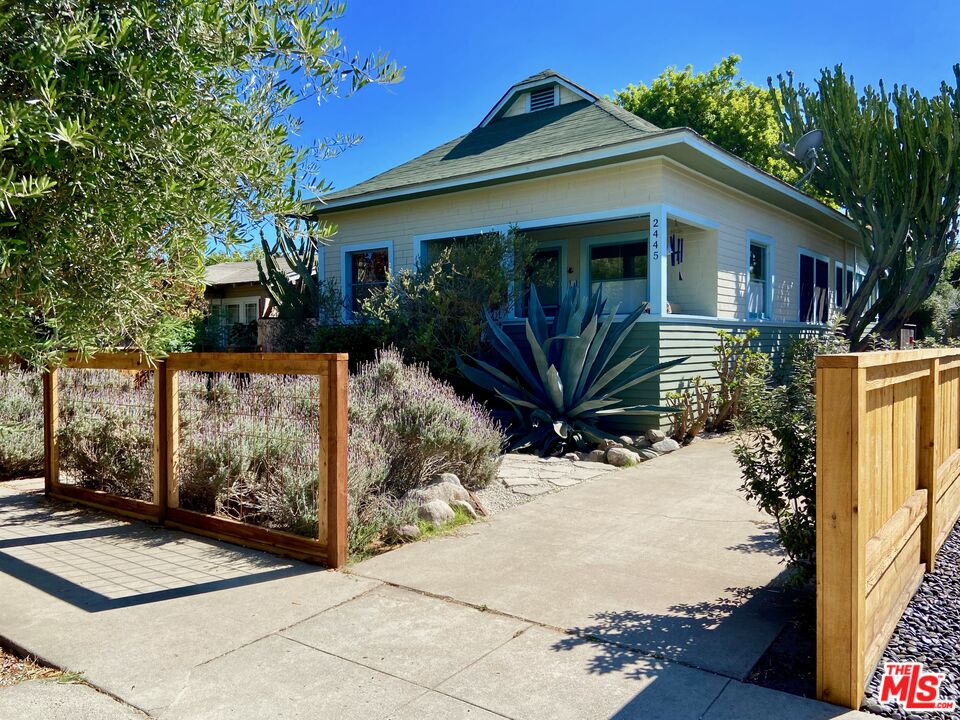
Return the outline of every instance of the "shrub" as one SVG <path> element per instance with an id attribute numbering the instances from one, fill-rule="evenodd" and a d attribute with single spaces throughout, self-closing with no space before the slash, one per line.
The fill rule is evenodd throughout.
<path id="1" fill-rule="evenodd" d="M 373 293 L 364 304 L 363 314 L 366 318 L 383 324 L 388 332 L 389 343 L 399 348 L 408 361 L 427 364 L 434 376 L 459 386 L 463 381 L 457 370 L 457 355 L 476 355 L 484 346 L 484 311 L 500 314 L 511 304 L 511 288 L 524 288 L 538 269 L 531 267 L 536 243 L 514 229 L 506 233 L 493 232 L 474 237 L 456 239 L 432 262 L 419 264 L 416 269 L 400 271 L 392 276 L 386 288 Z"/>
<path id="2" fill-rule="evenodd" d="M 774 518 L 780 543 L 786 553 L 794 582 L 805 583 L 815 575 L 816 526 L 816 442 L 815 363 L 816 355 L 849 351 L 849 344 L 833 329 L 820 338 L 795 340 L 788 351 L 785 366 L 787 370 L 785 385 L 770 386 L 770 365 L 761 363 L 742 383 L 742 413 L 736 421 L 738 433 L 733 452 L 741 469 L 743 483 L 741 489 L 762 510 Z"/>
<path id="3" fill-rule="evenodd" d="M 389 344 L 390 333 L 384 324 L 372 321 L 343 324 L 321 325 L 317 327 L 308 346 L 309 352 L 348 352 L 350 367 L 353 371 L 363 363 L 373 361 L 378 351 Z"/>
<path id="4" fill-rule="evenodd" d="M 684 361 L 686 357 L 638 369 L 635 364 L 644 350 L 635 351 L 614 362 L 617 350 L 639 321 L 646 308 L 644 303 L 619 324 L 616 319 L 619 304 L 605 314 L 606 302 L 600 288 L 584 301 L 575 282 L 562 297 L 555 319 L 548 321 L 540 304 L 535 287 L 531 287 L 528 317 L 526 321 L 526 352 L 522 352 L 492 317 L 486 313 L 488 327 L 494 347 L 509 370 L 505 372 L 483 361 L 474 359 L 475 367 L 460 361 L 460 368 L 467 378 L 506 401 L 514 413 L 514 448 L 548 452 L 555 448 L 583 448 L 586 443 L 607 439 L 618 441 L 619 437 L 605 428 L 607 418 L 618 416 L 656 416 L 676 412 L 672 407 L 644 405 L 626 406 L 620 393 Z"/>
<path id="5" fill-rule="evenodd" d="M 0 370 L 0 479 L 40 475 L 44 470 L 42 382 L 38 373 L 24 372 L 16 368 Z"/>
<path id="6" fill-rule="evenodd" d="M 717 331 L 719 342 L 715 349 L 718 357 L 714 364 L 719 380 L 717 388 L 715 408 L 709 429 L 716 430 L 730 429 L 735 419 L 743 412 L 743 396 L 746 386 L 753 378 L 769 376 L 771 365 L 769 356 L 761 351 L 752 349 L 750 345 L 759 335 L 759 330 L 752 328 L 740 335 L 721 330 Z"/>
<path id="7" fill-rule="evenodd" d="M 60 392 L 60 420 L 59 431 L 61 476 L 64 481 L 72 480 L 80 486 L 136 499 L 150 500 L 153 492 L 153 382 L 143 382 L 147 375 L 136 375 L 107 370 L 86 370 L 64 369 L 59 372 Z"/>

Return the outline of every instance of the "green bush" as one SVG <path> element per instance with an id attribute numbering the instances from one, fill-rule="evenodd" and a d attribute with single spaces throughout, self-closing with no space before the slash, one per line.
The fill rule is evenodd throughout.
<path id="1" fill-rule="evenodd" d="M 59 457 L 61 480 L 74 482 L 80 486 L 136 499 L 150 500 L 153 492 L 153 386 L 147 375 L 135 375 L 112 370 L 62 369 L 58 372 L 60 405 L 59 426 Z"/>
<path id="2" fill-rule="evenodd" d="M 0 479 L 41 475 L 44 467 L 42 383 L 39 374 L 32 372 L 23 372 L 16 368 L 0 370 Z"/>
<path id="3" fill-rule="evenodd" d="M 391 334 L 384 324 L 372 321 L 343 324 L 320 325 L 316 329 L 308 347 L 309 352 L 345 352 L 349 354 L 350 370 L 356 369 L 360 364 L 371 361 L 375 358 L 378 351 L 388 345 Z"/>
<path id="4" fill-rule="evenodd" d="M 816 439 L 815 368 L 817 355 L 849 351 L 849 343 L 833 329 L 817 339 L 796 339 L 787 352 L 785 385 L 774 386 L 770 383 L 771 371 L 769 363 L 763 363 L 742 382 L 742 413 L 734 420 L 737 433 L 733 450 L 742 474 L 742 491 L 776 522 L 778 538 L 787 556 L 794 582 L 805 583 L 815 575 L 816 529 Z"/>
<path id="5" fill-rule="evenodd" d="M 514 229 L 506 233 L 493 232 L 474 237 L 456 239 L 440 252 L 434 261 L 394 274 L 386 288 L 374 292 L 363 305 L 363 316 L 385 326 L 389 344 L 396 346 L 410 362 L 426 364 L 434 376 L 459 387 L 466 386 L 457 368 L 457 356 L 476 355 L 484 348 L 485 332 L 484 312 L 503 313 L 511 304 L 511 288 L 522 289 L 538 279 L 538 269 L 531 264 L 537 244 Z"/>

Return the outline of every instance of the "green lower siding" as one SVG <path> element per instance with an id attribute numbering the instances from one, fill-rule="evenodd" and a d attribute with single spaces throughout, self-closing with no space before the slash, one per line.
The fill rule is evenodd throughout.
<path id="1" fill-rule="evenodd" d="M 816 327 L 797 324 L 750 323 L 746 321 L 704 320 L 658 322 L 654 320 L 645 320 L 639 323 L 618 351 L 618 357 L 624 357 L 629 353 L 641 349 L 646 349 L 639 361 L 642 365 L 651 365 L 680 357 L 688 357 L 686 361 L 660 376 L 628 390 L 624 399 L 630 404 L 665 404 L 667 395 L 682 388 L 698 375 L 711 382 L 717 381 L 717 376 L 713 364 L 716 358 L 717 330 L 722 329 L 732 332 L 744 332 L 752 326 L 761 331 L 755 346 L 772 356 L 775 368 L 779 367 L 784 352 L 794 338 L 816 336 L 820 331 Z M 635 417 L 611 418 L 609 425 L 615 431 L 634 435 L 645 428 L 670 425 L 668 418 Z M 508 332 L 522 348 L 525 344 L 521 325 L 509 325 Z"/>

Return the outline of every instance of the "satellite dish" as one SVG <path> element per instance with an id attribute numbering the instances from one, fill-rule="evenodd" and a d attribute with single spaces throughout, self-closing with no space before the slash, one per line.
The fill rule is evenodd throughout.
<path id="1" fill-rule="evenodd" d="M 792 154 L 797 161 L 806 166 L 806 171 L 797 184 L 799 186 L 805 184 L 813 174 L 815 172 L 818 159 L 818 150 L 822 147 L 824 136 L 823 131 L 815 129 L 806 133 L 798 139 Z"/>

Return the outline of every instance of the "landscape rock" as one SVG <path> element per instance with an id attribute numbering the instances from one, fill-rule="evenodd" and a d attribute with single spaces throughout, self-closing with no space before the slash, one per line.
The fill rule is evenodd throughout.
<path id="1" fill-rule="evenodd" d="M 640 462 L 640 457 L 637 453 L 625 448 L 612 448 L 607 451 L 606 458 L 607 463 L 616 467 L 628 467 L 636 464 Z"/>
<path id="2" fill-rule="evenodd" d="M 637 451 L 640 458 L 644 460 L 650 460 L 655 459 L 660 456 L 656 451 L 650 448 L 644 448 Z"/>
<path id="3" fill-rule="evenodd" d="M 605 462 L 606 451 L 597 449 L 585 453 L 581 453 L 579 458 L 583 461 L 592 462 L 598 462 L 602 463 Z"/>
<path id="4" fill-rule="evenodd" d="M 454 519 L 455 515 L 449 504 L 439 499 L 432 499 L 421 505 L 418 509 L 418 515 L 420 519 L 430 522 L 435 526 L 440 526 Z"/>
<path id="5" fill-rule="evenodd" d="M 458 476 L 453 473 L 445 472 L 447 473 L 442 473 L 436 476 L 432 479 L 431 484 L 444 482 L 448 482 L 459 486 L 463 486 Z"/>
<path id="6" fill-rule="evenodd" d="M 416 525 L 403 525 L 389 528 L 387 535 L 388 541 L 395 543 L 404 543 L 413 542 L 419 539 L 422 533 Z"/>
<path id="7" fill-rule="evenodd" d="M 652 448 L 654 450 L 661 454 L 669 453 L 677 450 L 681 447 L 676 441 L 670 438 L 667 438 L 653 443 Z"/>
<path id="8" fill-rule="evenodd" d="M 613 448 L 622 447 L 621 443 L 608 439 L 602 439 L 597 447 L 602 451 L 606 451 Z"/>
<path id="9" fill-rule="evenodd" d="M 624 435 L 619 438 L 620 444 L 625 447 L 635 447 L 635 441 L 632 437 Z"/>
<path id="10" fill-rule="evenodd" d="M 450 505 L 452 509 L 460 508 L 466 515 L 472 519 L 477 519 L 478 515 L 472 504 L 469 502 L 461 500 L 455 500 Z"/>
<path id="11" fill-rule="evenodd" d="M 433 500 L 439 500 L 448 504 L 456 500 L 469 501 L 469 493 L 459 482 L 455 483 L 447 480 L 438 480 L 424 487 L 411 489 L 402 497 L 405 504 L 423 505 Z"/>
<path id="12" fill-rule="evenodd" d="M 665 433 L 658 429 L 651 428 L 647 430 L 645 436 L 647 440 L 654 445 L 659 442 L 663 441 L 666 437 Z"/>
<path id="13" fill-rule="evenodd" d="M 633 443 L 633 447 L 640 449 L 650 448 L 652 444 L 646 437 L 638 436 Z"/>
<path id="14" fill-rule="evenodd" d="M 581 459 L 579 454 L 575 452 L 571 452 L 561 456 L 567 460 L 576 461 Z"/>

